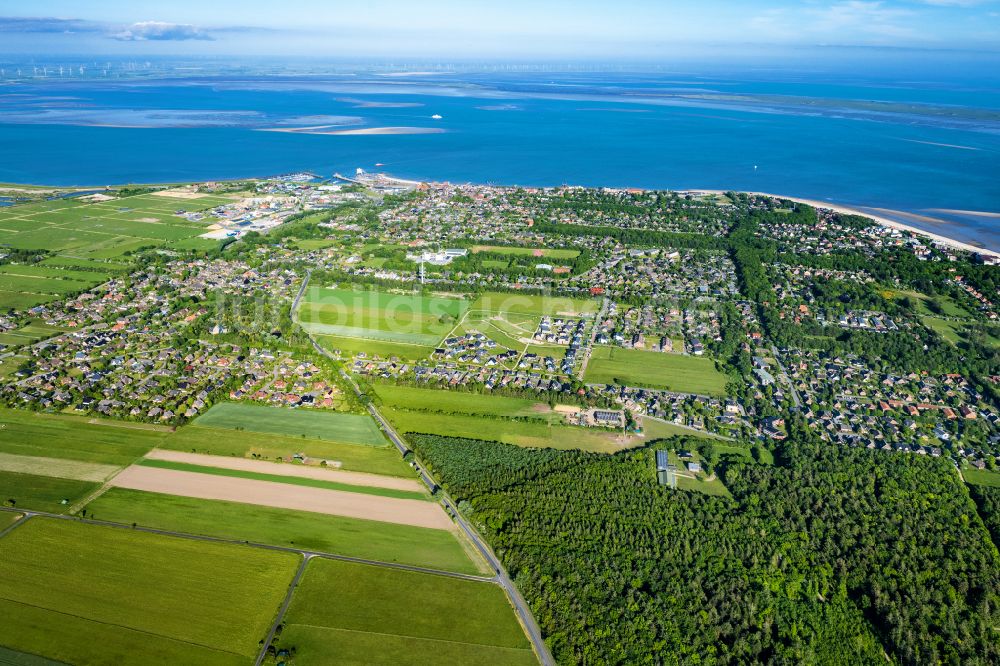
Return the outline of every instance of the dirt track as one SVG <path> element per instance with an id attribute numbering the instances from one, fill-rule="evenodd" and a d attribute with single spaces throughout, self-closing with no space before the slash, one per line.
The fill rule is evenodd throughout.
<path id="1" fill-rule="evenodd" d="M 140 466 L 133 466 L 123 471 L 110 482 L 112 486 L 189 497 L 230 501 L 401 524 L 437 529 L 452 530 L 454 525 L 439 504 L 429 501 L 401 499 L 270 482 Z"/>
<path id="2" fill-rule="evenodd" d="M 192 464 L 243 471 L 247 471 L 291 477 L 317 479 L 353 485 L 418 492 L 424 489 L 417 480 L 348 471 L 289 463 L 281 463 L 243 458 L 189 453 L 162 449 L 154 449 L 145 457 L 153 459 Z"/>

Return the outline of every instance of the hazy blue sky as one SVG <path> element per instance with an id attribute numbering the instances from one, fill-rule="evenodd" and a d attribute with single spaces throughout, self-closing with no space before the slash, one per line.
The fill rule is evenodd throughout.
<path id="1" fill-rule="evenodd" d="M 619 0 L 615 2 L 584 0 L 377 0 L 342 2 L 327 0 L 175 0 L 159 2 L 104 0 L 83 3 L 76 0 L 0 0 L 0 52 L 47 54 L 77 53 L 355 56 L 359 57 L 554 58 L 654 58 L 681 52 L 738 49 L 745 45 L 858 45 L 1000 51 L 1000 0 Z"/>

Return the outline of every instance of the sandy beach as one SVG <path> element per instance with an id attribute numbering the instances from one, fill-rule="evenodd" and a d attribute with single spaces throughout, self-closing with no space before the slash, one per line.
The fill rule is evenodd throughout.
<path id="1" fill-rule="evenodd" d="M 924 236 L 944 246 L 959 250 L 993 256 L 1000 257 L 999 252 L 960 241 L 888 218 L 885 214 L 891 214 L 923 219 L 928 223 L 947 225 L 947 221 L 899 211 L 890 211 L 886 209 L 871 209 L 883 212 L 881 216 L 856 207 L 846 206 L 828 202 L 763 192 L 746 192 L 750 194 L 794 201 L 818 208 L 830 210 L 840 213 L 861 216 L 887 227 Z M 725 194 L 724 190 L 685 190 L 684 193 L 699 194 Z M 983 214 L 979 215 L 991 216 L 993 214 Z"/>
<path id="2" fill-rule="evenodd" d="M 441 128 L 403 126 L 350 129 L 328 129 L 332 126 L 319 127 L 275 128 L 263 128 L 256 131 L 278 132 L 317 135 L 407 135 L 430 134 L 440 134 L 447 131 Z"/>

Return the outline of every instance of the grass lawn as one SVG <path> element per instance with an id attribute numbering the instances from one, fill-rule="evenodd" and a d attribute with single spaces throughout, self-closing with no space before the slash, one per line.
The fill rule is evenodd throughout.
<path id="1" fill-rule="evenodd" d="M 384 404 L 397 409 L 442 411 L 469 414 L 504 416 L 530 416 L 541 417 L 553 413 L 547 404 L 528 399 L 487 394 L 478 394 L 438 389 L 387 385 L 376 385 L 375 391 Z"/>
<path id="2" fill-rule="evenodd" d="M 0 645 L 68 663 L 144 664 L 157 663 L 192 664 L 247 664 L 254 657 L 293 576 L 299 558 L 295 555 L 225 544 L 209 543 L 55 519 L 33 518 L 0 540 L 0 617 Z"/>
<path id="3" fill-rule="evenodd" d="M 222 403 L 216 405 L 195 420 L 196 425 L 218 428 L 225 428 L 298 437 L 305 439 L 320 439 L 367 446 L 388 446 L 387 441 L 373 420 L 367 415 L 358 415 L 314 410 L 294 409 L 238 403 Z"/>
<path id="4" fill-rule="evenodd" d="M 665 422 L 650 418 L 642 418 L 642 425 L 645 437 L 648 442 L 660 438 L 667 438 L 675 436 L 687 436 L 700 437 L 714 439 L 722 439 L 718 434 L 696 431 L 688 428 L 684 428 L 672 423 Z"/>
<path id="5" fill-rule="evenodd" d="M 213 475 L 249 479 L 341 491 L 404 499 L 429 500 L 429 495 L 425 492 L 401 490 L 357 485 L 319 479 L 279 475 L 242 470 L 238 470 L 165 460 L 147 459 L 138 463 L 144 466 Z"/>
<path id="6" fill-rule="evenodd" d="M 679 354 L 639 351 L 605 346 L 594 348 L 586 371 L 585 380 L 590 383 L 608 384 L 621 383 L 628 385 L 663 389 L 680 392 L 719 396 L 724 395 L 727 377 L 716 369 L 713 361 L 709 358 Z"/>
<path id="7" fill-rule="evenodd" d="M 379 341 L 433 346 L 450 330 L 469 304 L 463 299 L 392 293 L 386 291 L 339 289 L 310 287 L 296 314 L 303 327 L 312 333 L 348 337 L 366 338 Z"/>
<path id="8" fill-rule="evenodd" d="M 100 487 L 100 483 L 4 471 L 0 471 L 0 503 L 22 509 L 31 509 L 56 513 L 62 513 L 68 510 L 74 503 Z M 14 500 L 13 506 L 9 500 Z M 66 504 L 61 503 L 66 499 Z"/>
<path id="9" fill-rule="evenodd" d="M 502 589 L 490 583 L 460 580 L 420 573 L 382 569 L 367 565 L 314 559 L 310 563 L 289 609 L 279 647 L 296 647 L 296 659 L 304 663 L 411 664 L 537 664 L 528 642 Z"/>
<path id="10" fill-rule="evenodd" d="M 961 471 L 966 482 L 972 485 L 995 487 L 1000 487 L 1000 472 L 987 470 L 980 470 L 973 467 L 970 467 Z"/>
<path id="11" fill-rule="evenodd" d="M 678 489 L 687 491 L 698 492 L 709 495 L 730 497 L 730 493 L 721 480 L 716 477 L 707 475 L 704 471 L 693 473 L 687 471 L 687 459 L 681 460 L 675 451 L 670 451 L 668 455 L 669 461 L 678 468 L 677 479 L 677 485 Z M 691 460 L 703 462 L 702 456 L 696 451 L 692 451 Z M 745 451 L 745 455 L 749 458 L 749 451 Z"/>
<path id="12" fill-rule="evenodd" d="M 62 458 L 87 462 L 123 465 L 131 463 L 162 442 L 169 435 L 165 431 L 136 424 L 71 416 L 41 414 L 20 410 L 0 409 L 0 452 L 28 456 Z"/>
<path id="13" fill-rule="evenodd" d="M 924 316 L 920 318 L 924 324 L 947 341 L 954 345 L 965 340 L 964 327 L 961 322 L 954 321 L 931 316 Z"/>
<path id="14" fill-rule="evenodd" d="M 428 358 L 433 352 L 435 347 L 431 345 L 422 345 L 335 335 L 319 334 L 313 334 L 319 344 L 330 351 L 338 351 L 345 356 L 353 356 L 360 352 L 365 352 L 369 358 L 379 357 L 384 358 L 398 357 L 405 360 L 418 360 Z"/>
<path id="15" fill-rule="evenodd" d="M 484 293 L 471 305 L 470 310 L 477 311 L 486 311 L 498 313 L 517 313 L 543 316 L 596 314 L 600 307 L 600 301 L 596 299 L 590 299 L 511 293 Z"/>
<path id="16" fill-rule="evenodd" d="M 104 520 L 227 538 L 320 551 L 354 557 L 474 574 L 482 573 L 480 566 L 467 555 L 458 536 L 449 531 L 282 509 L 232 502 L 191 498 L 117 488 L 113 488 L 87 506 L 89 516 Z"/>
<path id="17" fill-rule="evenodd" d="M 231 429 L 186 425 L 161 443 L 161 448 L 180 451 L 242 457 L 256 456 L 267 459 L 288 458 L 301 452 L 312 458 L 320 458 L 341 463 L 341 469 L 394 476 L 412 476 L 412 471 L 402 460 L 397 450 L 392 446 L 378 447 L 352 444 Z"/>

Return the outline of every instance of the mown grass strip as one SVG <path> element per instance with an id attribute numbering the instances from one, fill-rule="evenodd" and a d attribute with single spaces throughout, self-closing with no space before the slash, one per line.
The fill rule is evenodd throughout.
<path id="1" fill-rule="evenodd" d="M 410 491 L 354 485 L 333 481 L 307 478 L 276 475 L 271 474 L 206 466 L 194 464 L 162 460 L 144 459 L 139 464 L 144 466 L 214 475 L 297 485 L 330 490 L 335 490 L 403 499 L 410 499 L 427 500 L 427 495 L 421 492 Z"/>

